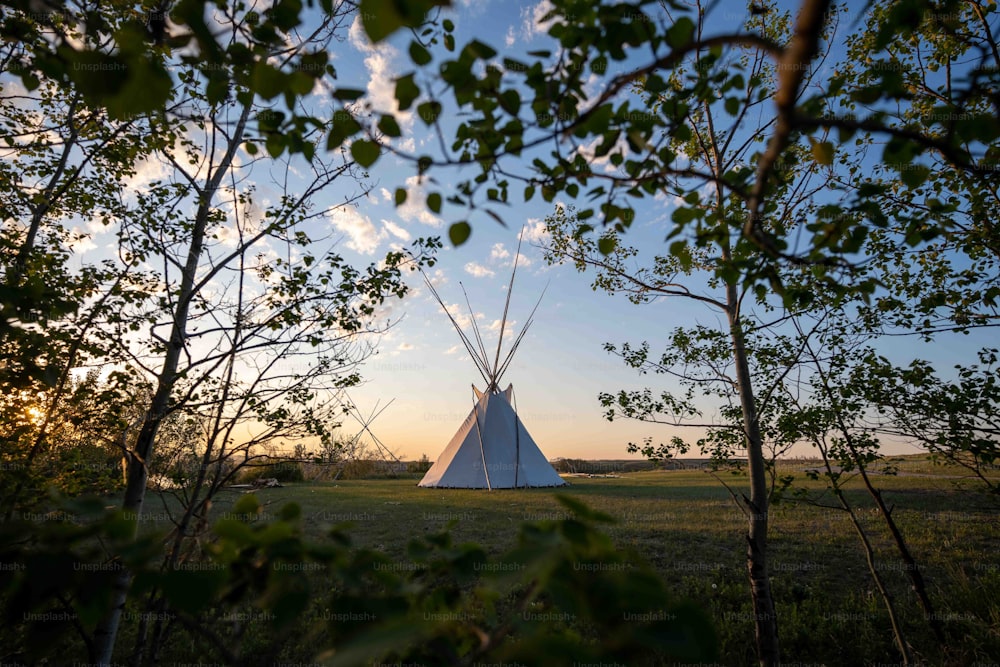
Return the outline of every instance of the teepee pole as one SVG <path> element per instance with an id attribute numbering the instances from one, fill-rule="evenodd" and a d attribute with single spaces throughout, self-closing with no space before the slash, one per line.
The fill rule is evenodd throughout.
<path id="1" fill-rule="evenodd" d="M 426 284 L 459 335 L 467 351 L 470 355 L 484 381 L 488 384 L 490 383 L 490 374 L 488 370 L 488 362 L 485 356 L 481 357 L 471 342 L 450 312 L 439 294 L 426 274 L 421 271 Z"/>
<path id="2" fill-rule="evenodd" d="M 480 350 L 482 359 L 484 360 L 488 359 L 488 355 L 476 319 L 474 310 L 473 310 L 466 290 L 463 283 L 459 282 L 461 288 L 468 308 L 475 338 Z"/>
<path id="3" fill-rule="evenodd" d="M 490 481 L 489 471 L 486 459 L 484 442 L 480 425 L 479 414 L 480 411 L 479 406 L 480 401 L 484 400 L 489 401 L 491 395 L 489 391 L 485 391 L 479 399 L 475 401 L 473 409 L 475 415 L 477 435 L 479 442 L 482 464 L 488 490 L 492 491 L 491 479 Z"/>
<path id="4" fill-rule="evenodd" d="M 512 403 L 515 419 L 515 465 L 514 488 L 518 488 L 520 465 L 520 441 L 519 437 L 521 428 L 521 423 L 517 412 L 516 403 L 516 399 L 512 385 L 511 387 Z"/>
<path id="5" fill-rule="evenodd" d="M 496 373 L 498 378 L 502 377 L 513 359 L 515 353 L 531 325 L 535 314 L 547 289 L 548 283 L 546 286 L 528 317 L 524 325 L 519 333 L 500 367 Z"/>
<path id="6" fill-rule="evenodd" d="M 517 269 L 524 228 L 522 227 L 518 242 L 510 280 L 508 287 L 503 314 L 501 320 L 497 349 L 493 366 L 495 377 L 495 383 L 499 383 L 499 375 L 496 371 L 500 368 L 500 357 L 510 302 L 512 295 L 512 291 Z M 498 385 L 495 389 L 499 390 Z"/>

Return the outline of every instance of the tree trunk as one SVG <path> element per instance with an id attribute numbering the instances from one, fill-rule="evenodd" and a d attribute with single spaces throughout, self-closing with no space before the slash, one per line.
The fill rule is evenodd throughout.
<path id="1" fill-rule="evenodd" d="M 196 275 L 203 254 L 206 231 L 215 194 L 230 166 L 240 144 L 252 106 L 248 104 L 243 107 L 241 115 L 228 142 L 227 151 L 200 192 L 200 200 L 191 232 L 190 241 L 172 316 L 171 333 L 157 383 L 157 387 L 145 416 L 133 450 L 129 454 L 127 481 L 122 507 L 126 517 L 133 520 L 133 540 L 137 532 L 142 512 L 151 461 L 158 431 L 168 412 L 171 397 L 178 374 L 179 363 L 186 339 L 186 328 L 191 303 L 196 291 Z M 108 615 L 95 629 L 95 641 L 98 647 L 97 663 L 101 667 L 110 667 L 115 643 L 131 580 L 131 573 L 125 568 L 120 568 L 113 583 L 112 606 Z"/>
<path id="2" fill-rule="evenodd" d="M 756 647 L 759 664 L 763 667 L 771 667 L 779 664 L 780 657 L 777 621 L 767 567 L 767 541 L 769 493 L 766 478 L 766 468 L 763 453 L 763 444 L 758 422 L 743 329 L 739 318 L 737 285 L 728 285 L 727 290 L 729 324 L 739 395 L 743 416 L 750 481 L 750 498 L 746 499 L 748 511 L 747 564 L 755 626 Z"/>

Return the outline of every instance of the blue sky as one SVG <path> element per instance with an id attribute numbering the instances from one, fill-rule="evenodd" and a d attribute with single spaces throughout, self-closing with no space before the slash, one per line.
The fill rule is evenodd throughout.
<path id="1" fill-rule="evenodd" d="M 643 306 L 590 289 L 593 276 L 566 266 L 546 266 L 538 248 L 545 218 L 555 207 L 540 200 L 520 204 L 517 186 L 510 206 L 499 211 L 508 225 L 504 228 L 483 215 L 473 218 L 473 236 L 461 248 L 445 247 L 430 275 L 442 297 L 464 321 L 469 317 L 461 288 L 464 284 L 489 350 L 496 344 L 496 325 L 502 313 L 519 232 L 525 233 L 508 321 L 518 331 L 543 291 L 547 290 L 529 331 L 503 380 L 515 386 L 516 409 L 548 458 L 626 458 L 626 444 L 648 437 L 664 442 L 677 434 L 694 441 L 700 432 L 628 421 L 606 422 L 597 394 L 650 386 L 656 393 L 672 387 L 663 376 L 640 376 L 604 351 L 603 344 L 649 341 L 654 352 L 659 352 L 670 330 L 699 324 L 721 329 L 724 320 L 719 313 L 690 300 L 663 300 Z M 472 384 L 482 381 L 454 329 L 417 273 L 409 278 L 412 290 L 405 300 L 388 303 L 379 316 L 393 325 L 380 342 L 379 351 L 361 370 L 367 382 L 349 393 L 362 414 L 393 401 L 371 429 L 401 458 L 437 457 L 473 406 Z M 341 252 L 360 267 L 417 237 L 447 234 L 447 224 L 465 217 L 465 212 L 445 209 L 439 217 L 425 207 L 422 186 L 411 163 L 386 155 L 371 168 L 369 197 L 316 221 L 318 236 L 339 235 Z M 395 113 L 394 78 L 413 70 L 407 51 L 411 35 L 402 31 L 386 44 L 370 45 L 357 19 L 331 55 L 340 87 L 364 89 L 374 109 Z M 496 0 L 458 0 L 448 16 L 454 20 L 459 45 L 475 37 L 512 56 L 552 46 L 537 20 L 546 13 L 546 1 L 513 3 Z M 897 364 L 918 357 L 931 360 L 939 370 L 974 361 L 975 349 L 997 342 L 989 332 L 942 339 L 930 346 L 915 337 L 892 338 L 882 348 Z M 672 209 L 671 198 L 663 196 L 644 202 L 626 240 L 646 253 L 662 252 Z M 413 114 L 398 114 L 404 135 L 396 146 L 409 153 L 431 152 L 437 142 Z M 78 226 L 92 235 L 79 243 L 75 250 L 100 254 L 115 246 L 112 230 L 92 221 Z M 734 30 L 746 13 L 734 4 L 716 7 L 708 30 L 712 33 Z M 170 178 L 170 169 L 153 160 L 140 164 L 130 186 L 139 190 L 156 178 Z M 320 195 L 317 210 L 332 206 L 359 191 L 356 182 L 338 183 Z M 260 203 L 279 196 L 262 162 L 254 173 Z M 444 192 L 461 175 L 438 169 L 432 173 Z M 327 90 L 319 87 L 313 97 L 320 110 L 334 108 Z M 410 192 L 405 206 L 393 206 L 393 192 L 400 186 Z M 594 75 L 587 85 L 590 95 L 599 90 L 600 80 Z M 350 437 L 358 428 L 348 418 L 344 435 Z M 836 66 L 834 54 L 824 66 Z M 245 151 L 238 161 L 251 162 Z M 270 165 L 280 177 L 281 165 Z M 714 416 L 708 407 L 705 422 Z M 293 163 L 292 172 L 305 165 Z"/>
<path id="2" fill-rule="evenodd" d="M 663 442 L 676 434 L 696 440 L 698 432 L 627 421 L 606 422 L 597 399 L 598 392 L 651 386 L 656 392 L 670 387 L 664 377 L 640 377 L 603 350 L 603 343 L 649 340 L 655 351 L 672 328 L 697 324 L 722 326 L 721 314 L 688 300 L 666 300 L 641 307 L 590 289 L 591 276 L 566 266 L 546 267 L 537 248 L 542 220 L 554 207 L 541 201 L 516 203 L 500 211 L 508 225 L 507 229 L 481 217 L 474 222 L 472 239 L 459 248 L 446 247 L 431 274 L 440 295 L 463 317 L 468 316 L 460 283 L 466 287 L 480 327 L 495 344 L 495 325 L 502 311 L 518 234 L 523 224 L 526 236 L 509 316 L 518 330 L 544 288 L 548 288 L 531 329 L 503 380 L 514 384 L 517 410 L 547 457 L 624 458 L 628 441 L 641 441 L 646 435 Z M 363 371 L 368 382 L 350 393 L 362 412 L 368 413 L 377 403 L 394 402 L 371 428 L 401 458 L 437 457 L 473 405 L 471 385 L 480 379 L 452 326 L 418 276 L 412 276 L 412 295 L 386 309 L 385 316 L 397 321 Z M 413 166 L 386 155 L 372 168 L 373 192 L 359 207 L 336 214 L 330 222 L 359 260 L 376 257 L 416 236 L 446 235 L 447 224 L 462 217 L 445 209 L 439 218 L 425 208 Z M 510 56 L 546 46 L 547 38 L 536 22 L 545 12 L 545 3 L 515 3 L 472 0 L 458 3 L 449 15 L 456 23 L 456 38 L 460 45 L 474 36 Z M 372 47 L 357 22 L 334 57 L 340 85 L 365 89 L 376 109 L 395 111 L 393 78 L 413 69 L 405 51 L 411 36 L 404 32 L 386 44 Z M 944 366 L 968 360 L 964 353 L 991 339 L 985 335 L 927 346 L 912 338 L 891 340 L 891 353 L 898 363 L 920 355 Z M 631 245 L 654 250 L 662 245 L 671 206 L 663 198 L 642 211 L 628 238 Z M 403 150 L 420 153 L 432 139 L 419 120 L 403 114 Z M 745 14 L 717 8 L 712 33 L 728 29 L 722 23 L 740 21 Z M 395 209 L 391 200 L 396 187 L 409 188 L 407 205 Z M 442 170 L 431 174 L 445 185 L 454 175 Z M 895 452 L 913 452 L 907 448 L 889 448 Z"/>
<path id="3" fill-rule="evenodd" d="M 670 331 L 678 326 L 723 326 L 721 314 L 690 300 L 663 300 L 643 306 L 590 289 L 592 277 L 569 266 L 546 266 L 538 249 L 543 220 L 555 207 L 538 200 L 523 205 L 514 195 L 512 205 L 500 211 L 508 226 L 503 227 L 483 216 L 473 219 L 473 236 L 460 248 L 445 247 L 430 275 L 443 299 L 464 319 L 468 318 L 461 285 L 465 286 L 488 349 L 496 343 L 496 324 L 502 314 L 517 238 L 523 226 L 525 238 L 508 320 L 518 331 L 543 290 L 547 290 L 531 329 L 503 380 L 514 384 L 516 408 L 545 455 L 550 458 L 626 458 L 626 444 L 650 436 L 660 442 L 677 434 L 694 441 L 700 432 L 628 421 L 606 422 L 597 398 L 599 392 L 650 387 L 657 392 L 671 388 L 665 377 L 639 376 L 604 351 L 603 344 L 648 341 L 656 353 Z M 410 277 L 411 293 L 405 300 L 389 303 L 380 316 L 394 324 L 362 371 L 367 382 L 349 393 L 362 414 L 393 401 L 371 429 L 398 456 L 411 460 L 426 454 L 432 461 L 445 446 L 473 406 L 472 384 L 482 381 L 450 322 L 416 273 Z M 416 237 L 446 234 L 448 224 L 465 216 L 446 207 L 440 217 L 427 210 L 413 164 L 385 155 L 370 170 L 371 196 L 318 222 L 321 234 L 339 235 L 341 252 L 361 266 Z M 401 32 L 386 44 L 371 46 L 357 21 L 332 55 L 340 86 L 364 89 L 374 108 L 395 113 L 394 78 L 413 69 L 406 50 L 411 35 Z M 546 12 L 544 2 L 459 1 L 449 15 L 455 21 L 458 44 L 476 37 L 510 56 L 551 45 L 536 20 Z M 919 355 L 945 366 L 968 360 L 968 353 L 991 339 L 986 335 L 928 347 L 911 338 L 891 340 L 891 349 L 898 363 Z M 628 243 L 649 252 L 661 251 L 672 207 L 669 197 L 648 200 L 628 234 Z M 403 137 L 397 145 L 408 153 L 429 150 L 434 139 L 414 115 L 400 114 Z M 717 7 L 710 31 L 731 30 L 746 14 Z M 355 183 L 329 188 L 316 204 L 326 208 L 357 191 Z M 134 187 L 166 175 L 161 166 L 141 165 Z M 406 205 L 395 208 L 392 194 L 398 186 L 409 189 Z M 445 193 L 455 174 L 442 170 L 433 173 Z M 315 97 L 320 108 L 333 108 L 325 91 L 318 88 Z M 98 248 L 103 230 L 93 229 L 94 237 L 78 249 Z M 258 192 L 263 200 L 276 195 L 263 178 Z M 353 435 L 358 425 L 346 420 L 345 436 Z"/>
<path id="4" fill-rule="evenodd" d="M 502 314 L 518 233 L 525 226 L 525 239 L 509 316 L 518 331 L 546 286 L 547 291 L 529 332 L 503 380 L 514 384 L 517 410 L 547 457 L 614 458 L 626 457 L 625 444 L 649 433 L 643 425 L 604 421 L 596 396 L 600 391 L 642 386 L 635 375 L 603 351 L 601 344 L 654 337 L 681 321 L 678 316 L 710 318 L 711 314 L 681 303 L 634 307 L 625 300 L 591 291 L 590 278 L 569 267 L 546 267 L 536 246 L 543 217 L 552 211 L 551 203 L 516 204 L 501 212 L 509 228 L 479 220 L 469 241 L 460 248 L 446 247 L 430 274 L 445 301 L 467 320 L 461 284 L 465 286 L 479 325 L 495 347 L 497 322 Z M 404 458 L 436 457 L 472 408 L 472 386 L 480 377 L 446 316 L 418 276 L 412 276 L 412 294 L 385 314 L 399 321 L 381 342 L 379 354 L 365 365 L 366 384 L 350 393 L 362 412 L 368 412 L 377 402 L 395 401 L 372 427 L 377 436 Z M 356 209 L 335 215 L 332 223 L 344 236 L 345 244 L 364 258 L 372 258 L 415 236 L 446 235 L 449 211 L 439 218 L 426 210 L 412 165 L 384 156 L 373 168 L 374 195 Z M 371 47 L 356 21 L 345 44 L 333 57 L 341 85 L 365 89 L 376 108 L 395 112 L 393 78 L 412 69 L 405 50 L 411 36 L 402 33 L 388 44 Z M 452 14 L 459 43 L 468 38 L 466 28 L 497 48 L 516 53 L 538 46 L 542 39 L 535 19 L 545 13 L 543 4 L 470 2 L 457 4 Z M 412 117 L 402 123 L 406 150 L 419 151 L 430 139 L 419 120 Z M 396 210 L 390 198 L 397 187 L 410 189 L 407 204 Z M 662 234 L 652 223 L 634 241 L 657 242 Z M 449 173 L 433 174 L 446 183 Z"/>

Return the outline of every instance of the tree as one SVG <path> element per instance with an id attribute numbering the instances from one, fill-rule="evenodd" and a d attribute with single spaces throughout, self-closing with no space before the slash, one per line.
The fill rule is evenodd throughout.
<path id="1" fill-rule="evenodd" d="M 1000 384 L 997 379 L 997 349 L 986 348 L 978 352 L 978 363 L 955 366 L 954 379 L 945 381 L 928 361 L 917 359 L 905 367 L 899 367 L 873 351 L 854 370 L 854 382 L 859 392 L 874 409 L 869 418 L 870 427 L 878 433 L 905 439 L 924 448 L 940 460 L 960 467 L 970 472 L 980 487 L 993 494 L 1000 494 L 1000 485 L 988 473 L 995 468 L 1000 457 Z M 899 396 L 907 396 L 905 406 L 898 401 Z"/>
<path id="2" fill-rule="evenodd" d="M 650 360 L 648 345 L 607 349 L 620 353 L 628 364 L 644 372 L 675 374 L 688 387 L 682 398 L 666 392 L 656 398 L 648 391 L 601 395 L 611 420 L 618 414 L 656 422 L 658 413 L 670 413 L 673 423 L 709 427 L 701 448 L 724 460 L 745 456 L 749 474 L 749 495 L 734 495 L 748 519 L 747 562 L 760 663 L 773 664 L 780 660 L 776 615 L 767 572 L 768 499 L 774 484 L 773 456 L 792 443 L 762 431 L 762 411 L 775 410 L 782 371 L 764 377 L 754 354 L 786 360 L 778 345 L 768 351 L 755 344 L 763 316 L 749 312 L 744 300 L 757 298 L 759 307 L 766 307 L 766 290 L 751 291 L 755 281 L 745 277 L 749 267 L 761 264 L 761 250 L 747 238 L 729 233 L 753 208 L 752 195 L 726 187 L 756 161 L 771 125 L 757 110 L 769 102 L 768 81 L 774 76 L 765 50 L 752 48 L 725 56 L 707 49 L 691 51 L 689 63 L 676 63 L 660 89 L 644 92 L 650 126 L 665 128 L 647 139 L 658 152 L 683 157 L 685 166 L 661 165 L 659 196 L 683 198 L 684 206 L 673 211 L 673 221 L 693 224 L 689 233 L 670 232 L 669 254 L 654 251 L 637 260 L 640 251 L 625 245 L 624 228 L 607 229 L 596 239 L 586 233 L 588 212 L 558 210 L 546 222 L 553 239 L 546 250 L 549 261 L 568 261 L 597 271 L 594 287 L 625 294 L 636 304 L 663 298 L 692 298 L 724 315 L 726 327 L 718 332 L 705 327 L 677 330 L 668 341 L 668 350 L 659 361 Z M 813 197 L 826 186 L 816 162 L 796 152 L 786 154 L 781 185 L 775 187 L 767 204 L 768 227 L 789 236 L 798 229 L 796 221 L 814 211 Z M 596 173 L 606 158 L 611 166 L 603 171 L 612 182 L 637 177 L 635 170 L 614 159 L 615 150 L 625 150 L 614 132 L 595 147 L 579 147 L 571 161 L 582 160 Z M 722 400 L 723 424 L 691 424 L 690 419 L 701 414 L 691 401 L 699 393 Z M 779 41 L 789 22 L 770 9 L 766 20 L 750 18 L 750 26 L 772 42 Z M 706 13 L 699 8 L 689 39 L 696 43 L 705 42 Z M 686 88 L 684 83 L 692 77 L 722 83 L 721 87 Z M 672 112 L 678 104 L 685 107 L 683 124 L 667 130 Z M 765 456 L 765 441 L 773 448 L 770 467 Z M 687 445 L 678 438 L 672 449 L 685 452 Z M 700 280 L 693 275 L 701 270 L 708 275 Z"/>
<path id="3" fill-rule="evenodd" d="M 15 471 L 0 500 L 5 517 L 32 495 L 23 493 L 36 476 L 35 458 L 53 449 L 52 433 L 67 423 L 63 411 L 71 412 L 80 406 L 63 406 L 79 399 L 72 371 L 100 362 L 107 350 L 92 333 L 113 306 L 133 298 L 137 288 L 130 279 L 130 267 L 98 262 L 73 262 L 92 234 L 126 215 L 125 193 L 134 163 L 151 151 L 151 136 L 141 118 L 112 122 L 102 110 L 88 105 L 80 94 L 62 82 L 48 79 L 38 82 L 33 92 L 26 91 L 8 76 L 3 77 L 0 122 L 6 160 L 0 166 L 2 226 L 0 230 L 0 347 L 4 358 L 0 370 L 5 424 L 16 424 L 27 410 L 34 415 L 27 426 L 7 432 L 0 447 L 7 471 Z M 0 56 L 11 67 L 25 55 L 27 44 L 5 43 Z M 110 396 L 111 387 L 101 387 L 102 399 L 122 405 L 126 396 Z"/>
<path id="4" fill-rule="evenodd" d="M 477 71 L 479 61 L 489 63 L 497 51 L 475 38 L 458 50 L 451 20 L 425 28 L 409 49 L 413 62 L 425 72 L 435 58 L 429 47 L 439 42 L 459 57 L 440 63 L 441 81 L 459 106 L 476 109 L 474 118 L 457 126 L 451 154 L 411 156 L 422 174 L 435 166 L 477 164 L 481 173 L 460 183 L 449 201 L 476 209 L 482 200 L 503 205 L 514 181 L 525 182 L 524 199 L 540 194 L 548 200 L 557 192 L 606 199 L 600 211 L 606 224 L 630 225 L 633 199 L 659 191 L 676 156 L 656 149 L 652 137 L 663 130 L 684 127 L 685 103 L 658 119 L 637 112 L 625 101 L 635 85 L 654 94 L 674 67 L 697 50 L 720 52 L 751 46 L 767 53 L 774 63 L 774 123 L 751 177 L 727 180 L 725 185 L 745 194 L 751 210 L 739 230 L 773 261 L 808 262 L 821 269 L 841 267 L 885 217 L 871 199 L 881 187 L 861 189 L 855 198 L 818 211 L 812 235 L 794 248 L 779 230 L 766 229 L 764 210 L 769 189 L 779 182 L 785 150 L 795 145 L 813 147 L 818 160 L 828 161 L 836 145 L 859 133 L 888 139 L 881 161 L 911 183 L 923 178 L 923 168 L 908 176 L 915 155 L 931 152 L 969 177 L 993 181 L 996 171 L 992 143 L 1000 134 L 998 115 L 979 106 L 995 86 L 995 42 L 988 26 L 992 6 L 955 0 L 882 3 L 865 6 L 869 39 L 862 52 L 873 76 L 863 87 L 850 90 L 851 74 L 835 75 L 827 85 L 805 92 L 807 75 L 820 59 L 823 27 L 837 12 L 829 0 L 802 0 L 794 30 L 784 44 L 756 31 L 737 31 L 693 39 L 696 22 L 683 7 L 674 6 L 658 21 L 648 11 L 654 0 L 610 6 L 557 0 L 544 20 L 561 53 L 539 52 L 530 63 L 508 58 Z M 231 82 L 268 100 L 283 96 L 288 110 L 270 147 L 276 152 L 312 150 L 302 136 L 316 119 L 295 105 L 312 88 L 306 79 L 321 76 L 325 57 L 310 51 L 276 66 L 266 60 L 282 34 L 309 23 L 313 7 L 283 3 L 259 16 L 247 30 L 254 40 L 234 42 L 210 29 L 203 0 L 181 0 L 170 9 L 137 7 L 117 24 L 98 16 L 83 26 L 88 39 L 100 34 L 105 41 L 86 40 L 82 46 L 66 37 L 67 20 L 58 12 L 32 12 L 29 0 L 9 0 L 3 4 L 15 11 L 0 25 L 3 36 L 30 44 L 11 70 L 31 86 L 42 71 L 69 80 L 87 99 L 104 103 L 116 114 L 160 108 L 169 96 L 169 78 L 154 55 L 164 49 L 191 48 L 180 57 L 190 64 L 197 57 L 216 73 L 201 84 L 209 101 L 221 102 Z M 981 55 L 957 68 L 935 116 L 898 123 L 888 110 L 911 99 L 909 84 L 881 58 L 893 44 L 919 33 L 925 18 Z M 327 147 L 333 149 L 364 129 L 368 138 L 352 143 L 352 152 L 367 167 L 378 159 L 380 138 L 397 136 L 399 125 L 389 112 L 368 118 L 348 110 L 329 128 Z M 419 28 L 441 0 L 415 0 L 387 5 L 381 0 L 361 0 L 358 4 L 365 30 L 376 43 L 402 28 Z M 630 171 L 625 178 L 604 178 L 558 148 L 563 136 L 601 140 L 602 149 Z M 436 128 L 443 102 L 411 73 L 398 79 L 397 97 L 404 112 L 423 96 L 420 115 Z M 508 171 L 502 163 L 544 145 L 553 151 L 524 171 Z M 584 94 L 584 78 L 590 72 L 607 79 L 604 92 L 591 101 Z M 684 88 L 725 88 L 725 76 L 716 82 L 696 74 Z M 972 16 L 986 34 L 971 37 L 961 31 L 963 13 Z M 450 235 L 458 243 L 469 235 L 469 223 L 454 223 Z M 873 107 L 866 117 L 851 113 L 849 105 L 858 101 Z M 362 92 L 344 89 L 334 95 L 351 104 Z M 337 14 L 343 6 L 320 2 L 319 14 Z M 136 81 L 145 76 L 156 85 L 138 95 Z M 606 77 L 610 62 L 622 64 L 621 73 Z M 96 69 L 116 71 L 114 77 L 89 76 Z M 759 267 L 756 278 L 774 279 L 767 267 Z M 618 137 L 628 137 L 628 146 L 613 147 Z M 585 191 L 593 180 L 609 185 Z M 827 133 L 832 130 L 841 133 L 836 142 Z M 935 64 L 949 60 L 945 51 Z"/>
<path id="5" fill-rule="evenodd" d="M 286 114 L 258 100 L 277 96 L 285 82 L 296 89 L 289 106 L 313 90 L 315 79 L 332 73 L 326 66 L 326 46 L 350 15 L 350 5 L 330 6 L 305 37 L 292 30 L 297 23 L 273 7 L 265 22 L 249 8 L 215 12 L 211 20 L 227 29 L 227 55 L 242 54 L 271 42 L 253 71 L 219 70 L 168 49 L 131 44 L 140 14 L 126 4 L 89 12 L 87 22 L 75 22 L 73 14 L 11 13 L 3 27 L 27 30 L 31 39 L 4 52 L 11 70 L 32 90 L 4 100 L 9 143 L 18 154 L 20 170 L 4 167 L 8 183 L 3 249 L 5 261 L 4 326 L 27 304 L 39 314 L 40 327 L 7 327 L 1 340 L 13 360 L 35 360 L 39 377 L 7 405 L 22 417 L 12 421 L 11 453 L 28 450 L 27 464 L 51 442 L 52 425 L 65 418 L 65 396 L 73 370 L 86 361 L 116 365 L 104 392 L 117 398 L 105 408 L 145 401 L 136 424 L 114 423 L 107 435 L 128 458 L 123 507 L 135 532 L 150 477 L 158 473 L 157 455 L 178 445 L 170 431 L 179 423 L 199 439 L 180 446 L 201 458 L 163 566 L 170 570 L 190 547 L 214 493 L 232 474 L 234 457 L 251 458 L 257 447 L 306 438 L 329 442 L 344 387 L 358 382 L 358 367 L 372 349 L 365 338 L 382 330 L 377 309 L 384 299 L 405 294 L 401 271 L 437 243 L 418 241 L 410 252 L 395 252 L 364 270 L 355 268 L 338 253 L 335 240 L 315 228 L 334 209 L 350 206 L 367 192 L 363 184 L 326 206 L 315 206 L 315 195 L 335 182 L 364 178 L 346 152 L 315 159 L 315 145 L 324 138 L 330 121 L 299 124 L 300 133 L 279 132 Z M 79 235 L 65 227 L 60 217 L 114 223 L 119 254 L 74 276 L 63 269 Z M 124 567 L 114 577 L 113 613 L 98 626 L 91 644 L 93 662 L 110 663 L 130 576 Z M 304 182 L 293 176 L 302 164 L 255 157 L 262 146 L 274 157 L 290 145 L 306 157 Z M 248 174 L 264 168 L 279 190 L 274 199 L 259 195 Z M 148 168 L 164 173 L 139 191 L 127 192 L 126 182 Z M 175 67 L 165 108 L 160 108 L 158 78 L 168 63 Z M 24 409 L 47 399 L 44 422 L 35 428 Z M 150 645 L 136 647 L 140 659 L 147 648 L 153 661 L 162 636 L 157 626 Z M 104 83 L 79 73 L 109 69 Z M 20 480 L 9 498 L 12 509 L 25 489 Z M 40 118 L 56 119 L 60 143 Z M 27 213 L 30 222 L 25 229 L 8 222 Z M 65 316 L 85 305 L 79 324 Z M 285 22 L 289 28 L 268 38 L 267 31 Z M 127 102 L 142 92 L 144 105 L 137 108 Z M 24 376 L 22 367 L 7 367 L 11 378 Z M 37 116 L 37 107 L 58 112 Z M 151 381 L 149 393 L 135 390 Z"/>
<path id="6" fill-rule="evenodd" d="M 358 381 L 357 368 L 370 351 L 362 337 L 378 333 L 377 308 L 385 299 L 406 293 L 400 274 L 420 251 L 390 253 L 380 264 L 357 270 L 337 252 L 335 240 L 315 238 L 317 223 L 338 208 L 350 206 L 367 192 L 363 185 L 331 206 L 316 206 L 315 195 L 338 181 L 360 181 L 362 174 L 346 154 L 323 159 L 313 154 L 301 183 L 293 174 L 304 165 L 254 156 L 259 142 L 271 149 L 280 112 L 258 105 L 250 91 L 236 84 L 221 102 L 202 92 L 203 78 L 213 74 L 191 66 L 178 67 L 175 118 L 155 119 L 152 129 L 160 139 L 155 156 L 174 178 L 154 181 L 136 196 L 138 212 L 121 227 L 122 255 L 162 268 L 148 275 L 155 288 L 146 300 L 132 305 L 102 327 L 102 333 L 117 344 L 120 363 L 153 379 L 154 386 L 137 433 L 128 451 L 128 472 L 122 507 L 127 516 L 142 517 L 148 478 L 155 468 L 160 428 L 172 414 L 180 413 L 203 427 L 198 451 L 202 464 L 192 483 L 165 568 L 175 567 L 213 493 L 233 472 L 219 464 L 237 454 L 246 459 L 255 449 L 272 442 L 305 438 L 329 440 L 341 389 Z M 288 44 L 273 55 L 284 62 L 324 49 L 348 16 L 347 11 L 329 16 L 307 36 L 287 33 Z M 128 596 L 129 572 L 123 568 L 116 580 L 112 613 L 97 630 L 98 663 L 111 662 L 119 620 Z M 230 33 L 233 44 L 243 43 L 254 28 L 253 12 L 215 16 Z M 261 199 L 246 174 L 267 167 L 279 193 L 269 202 Z M 273 129 L 264 136 L 251 133 L 250 118 Z M 161 635 L 156 627 L 148 659 L 155 661 Z M 303 135 L 303 141 L 318 142 L 325 127 Z M 137 334 L 147 327 L 151 335 L 146 342 Z"/>
<path id="7" fill-rule="evenodd" d="M 996 5 L 971 2 L 949 3 L 911 18 L 911 28 L 899 39 L 886 42 L 881 28 L 899 12 L 894 3 L 876 3 L 866 18 L 866 28 L 848 39 L 849 58 L 840 67 L 848 100 L 844 108 L 859 117 L 877 117 L 900 133 L 918 129 L 940 143 L 960 141 L 970 153 L 968 168 L 954 169 L 948 151 L 939 145 L 915 155 L 905 145 L 889 141 L 883 149 L 896 160 L 866 175 L 864 186 L 885 216 L 884 228 L 872 231 L 866 246 L 870 274 L 882 286 L 870 304 L 859 305 L 859 313 L 870 329 L 895 337 L 917 337 L 929 341 L 949 335 L 997 326 L 1000 291 L 1000 254 L 996 224 L 1000 183 L 989 173 L 997 155 L 996 142 L 988 139 L 996 113 L 996 72 L 1000 59 L 995 23 Z M 870 415 L 875 432 L 908 439 L 973 473 L 988 488 L 996 488 L 982 472 L 999 456 L 992 422 L 998 395 L 991 373 L 996 351 L 986 346 L 947 377 L 920 359 L 899 367 L 873 349 L 856 367 L 856 387 L 877 413 Z M 840 158 L 853 166 L 846 176 L 857 179 L 863 172 L 864 152 L 876 148 L 871 137 L 861 143 L 860 154 Z M 884 104 L 890 94 L 902 98 L 899 105 Z M 909 396 L 904 407 L 894 397 Z M 873 94 L 875 87 L 892 92 Z M 864 57 L 877 52 L 880 58 Z"/>

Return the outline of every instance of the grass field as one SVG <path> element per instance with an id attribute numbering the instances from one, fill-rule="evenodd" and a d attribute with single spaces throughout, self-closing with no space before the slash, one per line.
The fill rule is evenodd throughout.
<path id="1" fill-rule="evenodd" d="M 514 545 L 520 522 L 566 517 L 555 495 L 564 493 L 614 517 L 617 522 L 606 528 L 618 546 L 635 549 L 657 569 L 676 595 L 694 600 L 714 617 L 725 665 L 752 664 L 753 627 L 744 556 L 745 520 L 723 485 L 709 473 L 698 469 L 642 472 L 602 478 L 574 477 L 569 488 L 509 491 L 434 490 L 415 487 L 417 477 L 291 485 L 257 492 L 265 507 L 265 519 L 285 503 L 296 502 L 303 508 L 304 530 L 311 539 L 321 540 L 330 525 L 349 521 L 354 542 L 402 559 L 409 538 L 450 527 L 457 542 L 475 541 L 493 553 Z M 944 653 L 935 643 L 883 521 L 859 483 L 851 483 L 849 493 L 878 552 L 878 567 L 894 593 L 907 638 L 924 664 L 998 665 L 1000 652 L 1000 503 L 968 488 L 959 471 L 914 458 L 903 461 L 898 476 L 878 475 L 877 480 L 925 575 L 938 616 L 944 621 L 950 640 Z M 770 563 L 784 658 L 790 664 L 831 665 L 882 665 L 898 663 L 887 615 L 871 581 L 854 528 L 842 511 L 786 500 L 770 509 Z M 221 514 L 240 491 L 223 492 L 214 509 Z M 745 485 L 744 477 L 727 475 L 723 478 L 737 489 Z M 801 472 L 809 465 L 790 461 L 788 472 Z M 801 485 L 821 492 L 823 483 L 803 481 Z"/>

